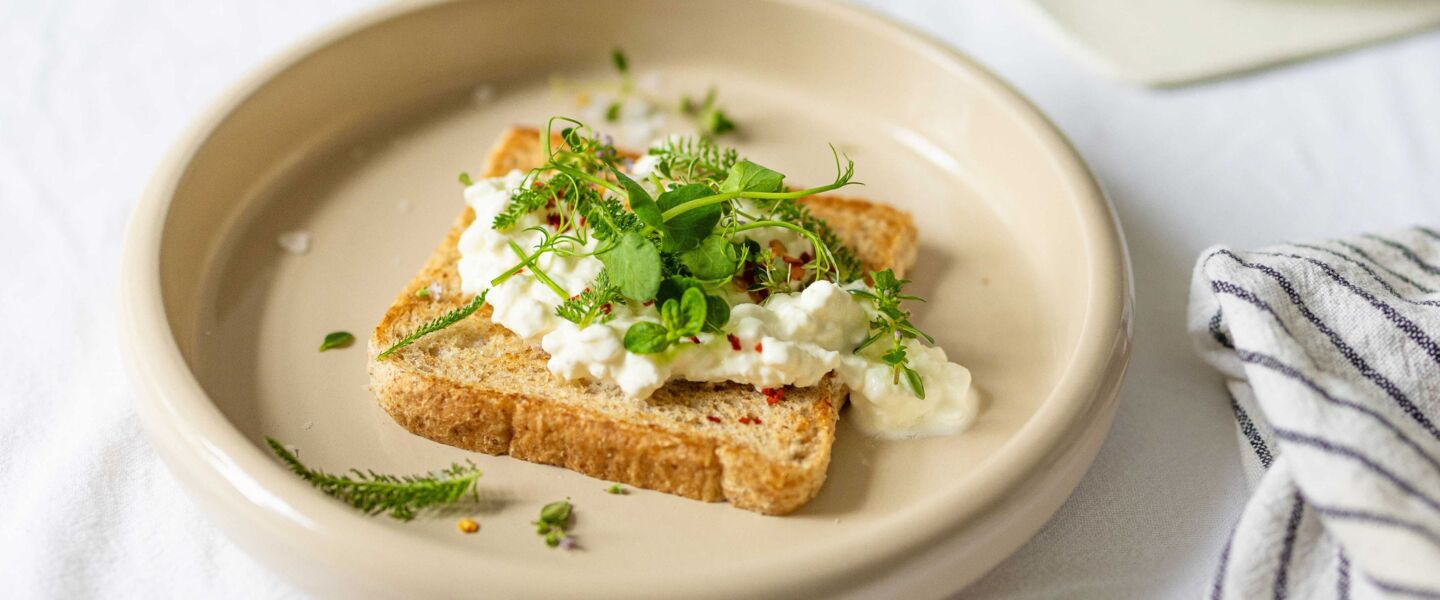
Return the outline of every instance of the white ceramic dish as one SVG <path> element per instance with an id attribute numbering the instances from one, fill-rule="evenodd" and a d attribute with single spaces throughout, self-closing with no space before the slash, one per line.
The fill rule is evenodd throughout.
<path id="1" fill-rule="evenodd" d="M 1106 198 L 1063 138 L 1023 99 L 969 60 L 906 29 L 854 8 L 801 0 L 750 0 L 721 4 L 632 0 L 607 4 L 495 1 L 391 5 L 331 30 L 279 59 L 228 94 L 177 146 L 158 172 L 132 220 L 124 255 L 123 315 L 143 423 L 180 481 L 236 542 L 310 591 L 346 596 L 649 597 L 941 596 L 959 589 L 1017 548 L 1057 509 L 1084 473 L 1108 429 L 1128 353 L 1131 297 L 1124 245 Z M 644 491 L 625 496 L 605 495 L 602 482 L 560 469 L 459 451 L 409 435 L 388 419 L 365 388 L 363 348 L 315 353 L 321 335 L 340 328 L 364 337 L 462 208 L 456 172 L 475 169 L 495 135 L 512 123 L 533 123 L 571 106 L 548 91 L 549 75 L 604 76 L 611 46 L 625 46 L 637 70 L 660 72 L 668 92 L 699 91 L 712 82 L 744 132 L 737 142 L 747 154 L 804 182 L 828 177 L 827 140 L 850 152 L 867 195 L 914 211 L 922 233 L 916 290 L 932 300 L 915 317 L 973 372 L 986 404 L 977 426 L 964 436 L 881 443 L 842 426 L 825 490 L 799 513 L 779 519 Z M 453 516 L 406 523 L 362 516 L 291 476 L 263 449 L 266 434 L 299 447 L 307 463 L 334 470 L 355 466 L 405 474 L 471 458 L 485 470 L 477 535 L 457 534 Z M 529 524 L 542 504 L 567 495 L 577 504 L 580 552 L 545 549 Z M 301 257 L 280 251 L 275 237 L 291 229 L 311 232 L 314 248 Z M 494 100 L 474 102 L 479 86 L 493 86 Z"/>

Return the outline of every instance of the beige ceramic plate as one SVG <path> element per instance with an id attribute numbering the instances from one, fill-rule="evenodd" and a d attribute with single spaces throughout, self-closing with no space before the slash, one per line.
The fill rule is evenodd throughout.
<path id="1" fill-rule="evenodd" d="M 227 96 L 175 149 L 137 210 L 126 242 L 124 314 L 144 423 L 179 479 L 235 541 L 310 590 L 333 593 L 518 596 L 733 597 L 894 594 L 941 595 L 962 587 L 1014 550 L 1054 512 L 1085 471 L 1109 426 L 1128 348 L 1130 292 L 1124 245 L 1105 198 L 1064 139 L 1021 97 L 965 58 L 882 19 L 849 7 L 818 2 L 751 0 L 715 4 L 636 0 L 608 3 L 498 1 L 392 6 L 353 21 L 295 50 Z M 986 406 L 975 428 L 961 436 L 881 444 L 843 425 L 825 488 L 814 503 L 782 519 L 645 491 L 612 497 L 603 482 L 551 467 L 463 452 L 409 435 L 389 420 L 366 391 L 363 348 L 316 353 L 322 335 L 341 328 L 363 338 L 463 208 L 456 173 L 477 170 L 485 150 L 503 127 L 574 109 L 548 90 L 549 76 L 606 77 L 609 49 L 624 45 L 638 71 L 660 73 L 665 94 L 715 85 L 746 134 L 737 140 L 748 155 L 805 183 L 830 177 L 829 141 L 851 153 L 865 194 L 913 210 L 922 231 L 916 290 L 932 302 L 917 308 L 917 320 L 973 372 Z M 414 473 L 468 458 L 484 469 L 479 534 L 460 535 L 452 515 L 405 524 L 359 515 L 290 475 L 261 447 L 266 434 L 295 445 L 313 466 Z M 543 503 L 563 497 L 577 504 L 580 552 L 547 550 L 529 524 Z M 302 257 L 282 252 L 275 238 L 290 229 L 312 232 L 314 248 Z M 476 103 L 481 86 L 493 87 L 493 99 Z"/>

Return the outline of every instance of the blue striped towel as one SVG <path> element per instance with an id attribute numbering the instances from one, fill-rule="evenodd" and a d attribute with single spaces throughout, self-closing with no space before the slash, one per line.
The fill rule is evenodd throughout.
<path id="1" fill-rule="evenodd" d="M 1198 352 L 1225 375 L 1253 490 L 1221 555 L 1212 591 L 1213 598 L 1342 598 L 1401 597 L 1440 598 L 1440 368 L 1440 233 L 1424 228 L 1317 244 L 1290 244 L 1247 253 L 1218 247 L 1204 252 L 1194 272 L 1189 319 Z"/>

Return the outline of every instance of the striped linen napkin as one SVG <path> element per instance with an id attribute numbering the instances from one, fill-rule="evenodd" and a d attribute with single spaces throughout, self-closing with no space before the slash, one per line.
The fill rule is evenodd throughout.
<path id="1" fill-rule="evenodd" d="M 1199 354 L 1225 375 L 1253 490 L 1222 553 L 1211 593 L 1213 598 L 1440 598 L 1440 372 L 1440 233 L 1422 227 L 1387 235 L 1311 244 L 1288 244 L 1249 253 L 1216 247 L 1202 254 L 1194 273 L 1189 314 L 1190 328 Z"/>

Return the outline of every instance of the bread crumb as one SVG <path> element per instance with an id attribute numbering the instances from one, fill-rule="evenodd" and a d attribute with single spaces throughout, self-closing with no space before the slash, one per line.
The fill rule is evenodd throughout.
<path id="1" fill-rule="evenodd" d="M 456 527 L 462 532 L 466 534 L 471 534 L 476 533 L 479 529 L 479 524 L 472 519 L 467 517 L 459 520 Z"/>
<path id="2" fill-rule="evenodd" d="M 302 230 L 294 230 L 281 233 L 276 239 L 277 244 L 287 253 L 293 255 L 303 255 L 308 253 L 312 244 L 313 236 L 310 232 Z"/>

